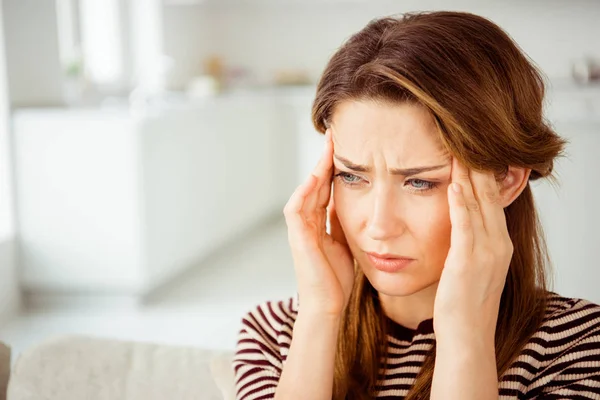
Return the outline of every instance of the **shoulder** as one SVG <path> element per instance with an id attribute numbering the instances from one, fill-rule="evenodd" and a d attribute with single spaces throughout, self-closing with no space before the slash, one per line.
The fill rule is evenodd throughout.
<path id="1" fill-rule="evenodd" d="M 564 297 L 549 291 L 547 299 L 546 311 L 541 325 L 535 333 L 531 336 L 513 364 L 514 367 L 525 368 L 530 378 L 554 364 L 560 364 L 566 359 L 572 359 L 573 355 L 592 347 L 600 348 L 600 306 L 584 299 Z M 600 351 L 592 350 L 592 355 L 600 360 Z"/>
<path id="2" fill-rule="evenodd" d="M 534 369 L 524 368 L 519 370 L 531 372 L 533 376 L 527 389 L 530 398 L 567 398 L 596 399 L 600 398 L 600 382 L 598 381 L 600 368 L 600 306 L 585 299 L 563 297 L 555 293 L 549 293 L 546 315 L 541 327 L 531 339 L 525 351 L 519 368 L 528 365 Z"/>
<path id="3" fill-rule="evenodd" d="M 237 349 L 238 354 L 243 353 L 245 349 L 259 347 L 264 352 L 270 353 L 278 358 L 284 358 L 291 343 L 293 328 L 298 312 L 298 298 L 296 296 L 282 300 L 266 301 L 251 308 L 243 317 L 241 323 L 241 327 L 238 338 Z"/>
<path id="4" fill-rule="evenodd" d="M 242 319 L 242 325 L 251 329 L 258 329 L 262 328 L 267 333 L 276 333 L 286 329 L 286 325 L 293 325 L 298 313 L 298 301 L 297 296 L 281 300 L 266 301 L 253 307 L 246 313 Z"/>
<path id="5" fill-rule="evenodd" d="M 548 301 L 545 319 L 539 331 L 546 334 L 547 339 L 552 340 L 561 340 L 565 345 L 568 340 L 575 341 L 582 339 L 589 336 L 600 338 L 600 305 L 594 303 L 584 299 L 564 297 L 550 291 L 548 297 Z"/>
<path id="6" fill-rule="evenodd" d="M 296 297 L 278 301 L 266 301 L 254 307 L 243 316 L 233 363 L 235 376 L 236 398 L 245 399 L 261 399 L 272 398 L 290 348 L 293 327 L 298 311 L 298 299 Z"/>
<path id="7" fill-rule="evenodd" d="M 549 291 L 547 301 L 546 313 L 541 326 L 529 342 L 537 345 L 538 350 L 544 357 L 540 360 L 546 365 L 575 352 L 581 351 L 581 346 L 589 346 L 590 342 L 600 346 L 600 305 L 584 299 L 565 297 Z"/>
<path id="8" fill-rule="evenodd" d="M 273 300 L 263 302 L 253 307 L 246 313 L 242 319 L 242 325 L 246 326 L 252 329 L 258 328 L 262 328 L 268 333 L 273 333 L 280 332 L 286 325 L 291 324 L 295 321 L 298 314 L 298 297 L 296 296 L 281 300 Z"/>

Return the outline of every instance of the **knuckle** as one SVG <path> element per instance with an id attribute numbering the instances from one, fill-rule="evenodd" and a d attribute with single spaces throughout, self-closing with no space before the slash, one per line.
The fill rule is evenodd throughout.
<path id="1" fill-rule="evenodd" d="M 470 211 L 477 212 L 480 210 L 479 204 L 475 201 L 470 201 L 465 204 L 466 208 Z"/>
<path id="2" fill-rule="evenodd" d="M 290 207 L 291 209 L 290 202 L 289 202 L 287 203 L 286 204 L 283 209 L 283 213 L 286 217 L 290 212 Z"/>
<path id="3" fill-rule="evenodd" d="M 472 226 L 471 223 L 470 219 L 466 218 L 464 218 L 459 221 L 457 225 L 459 229 L 463 230 L 461 231 L 466 231 L 470 230 Z"/>
<path id="4" fill-rule="evenodd" d="M 294 203 L 292 202 L 288 202 L 285 206 L 283 210 L 283 213 L 286 218 L 286 219 L 297 213 L 296 207 Z"/>
<path id="5" fill-rule="evenodd" d="M 457 178 L 461 181 L 470 181 L 470 177 L 468 171 L 458 172 Z"/>
<path id="6" fill-rule="evenodd" d="M 483 196 L 486 201 L 491 204 L 495 204 L 498 203 L 499 199 L 499 197 L 496 192 L 495 192 L 490 189 L 489 189 L 484 192 L 484 196 Z"/>

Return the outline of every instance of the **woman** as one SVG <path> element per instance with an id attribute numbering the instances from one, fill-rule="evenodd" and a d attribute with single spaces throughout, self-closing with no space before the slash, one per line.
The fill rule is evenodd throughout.
<path id="1" fill-rule="evenodd" d="M 488 20 L 468 13 L 432 12 L 375 20 L 347 41 L 331 59 L 319 83 L 313 108 L 314 126 L 327 137 L 323 156 L 312 174 L 291 197 L 284 210 L 298 285 L 298 299 L 264 303 L 245 317 L 234 362 L 238 399 L 474 399 L 600 399 L 600 307 L 585 300 L 565 298 L 546 290 L 545 267 L 547 258 L 529 181 L 550 176 L 555 158 L 561 155 L 565 143 L 542 119 L 544 89 L 541 75 L 504 31 Z M 329 215 L 330 233 L 325 231 Z"/>

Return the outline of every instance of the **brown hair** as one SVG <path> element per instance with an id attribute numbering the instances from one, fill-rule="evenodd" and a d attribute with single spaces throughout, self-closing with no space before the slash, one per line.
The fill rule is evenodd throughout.
<path id="1" fill-rule="evenodd" d="M 505 174 L 509 165 L 532 169 L 530 180 L 551 176 L 554 159 L 562 154 L 565 143 L 545 122 L 542 112 L 544 85 L 542 74 L 504 31 L 489 20 L 473 14 L 460 12 L 426 12 L 376 19 L 350 38 L 331 58 L 319 82 L 312 112 L 313 123 L 319 132 L 324 133 L 337 104 L 347 100 L 370 100 L 392 102 L 412 101 L 427 108 L 437 125 L 440 139 L 449 152 L 470 168 L 492 171 L 500 178 Z M 513 243 L 514 251 L 502 297 L 496 332 L 496 353 L 498 376 L 502 375 L 531 336 L 541 326 L 546 307 L 547 286 L 545 268 L 549 261 L 530 186 L 528 183 L 522 193 L 505 211 L 509 233 Z M 351 399 L 369 399 L 375 397 L 387 351 L 385 318 L 375 290 L 357 267 L 356 282 L 344 314 L 337 345 L 333 396 L 334 400 Z M 429 399 L 435 356 L 435 346 L 427 356 L 407 399 Z"/>

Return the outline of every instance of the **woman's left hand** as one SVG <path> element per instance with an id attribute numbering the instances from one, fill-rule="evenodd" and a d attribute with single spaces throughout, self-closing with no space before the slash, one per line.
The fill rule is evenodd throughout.
<path id="1" fill-rule="evenodd" d="M 434 306 L 434 329 L 438 340 L 468 342 L 473 339 L 493 344 L 501 297 L 513 252 L 513 246 L 509 236 L 499 188 L 493 173 L 470 170 L 453 158 L 452 171 L 452 180 L 448 192 L 451 226 L 451 245 L 439 283 Z"/>

